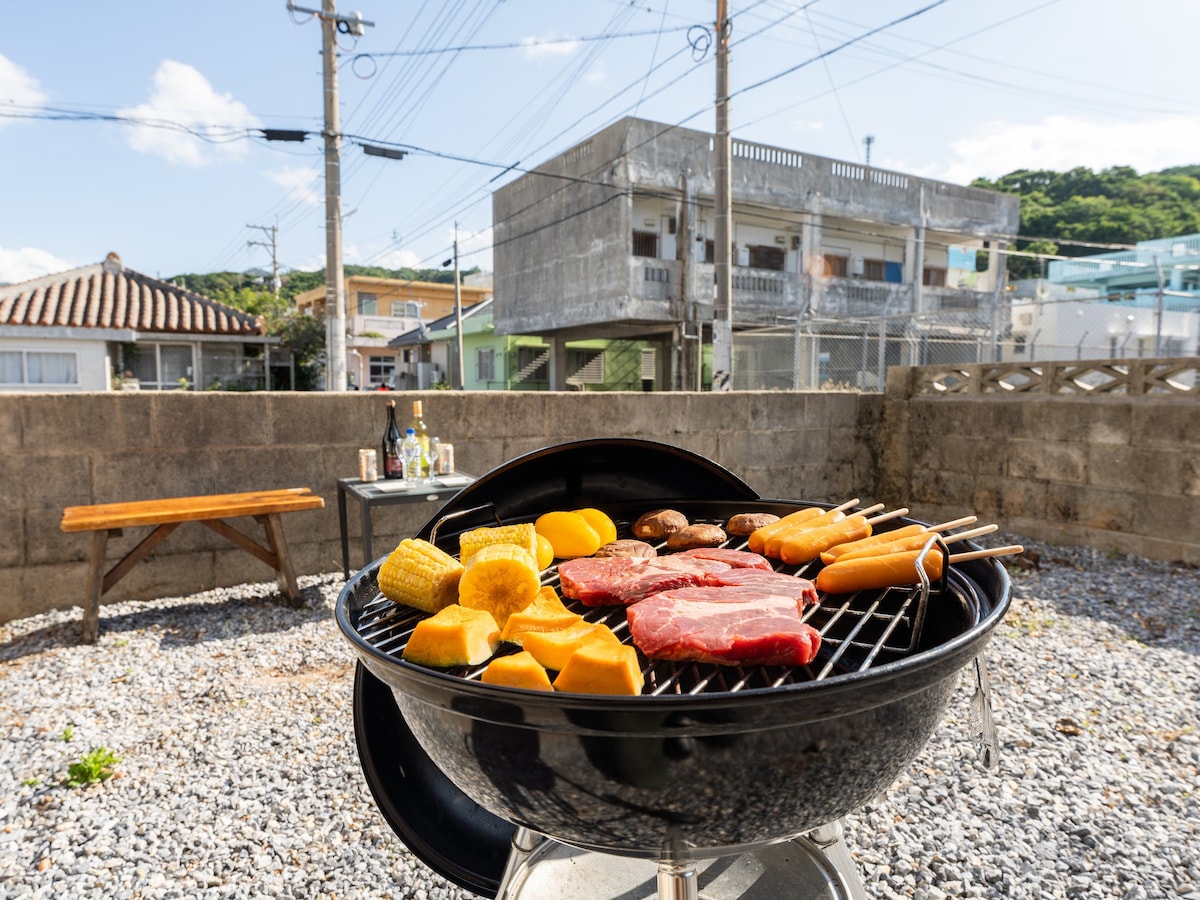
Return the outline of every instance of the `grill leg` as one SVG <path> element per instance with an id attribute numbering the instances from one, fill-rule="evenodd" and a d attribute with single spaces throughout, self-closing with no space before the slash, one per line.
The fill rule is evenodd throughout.
<path id="1" fill-rule="evenodd" d="M 841 887 L 844 895 L 852 900 L 867 900 L 865 889 L 844 839 L 844 832 L 841 820 L 836 820 L 812 831 L 807 836 L 825 855 L 835 868 L 842 882 Z"/>
<path id="2" fill-rule="evenodd" d="M 496 900 L 505 900 L 510 897 L 515 897 L 525 877 L 525 868 L 531 854 L 544 839 L 538 834 L 526 828 L 518 826 L 513 833 L 511 840 L 511 848 L 496 895 Z"/>
<path id="3" fill-rule="evenodd" d="M 698 900 L 698 878 L 695 866 L 692 862 L 670 861 L 661 861 L 658 865 L 657 880 L 658 900 Z"/>

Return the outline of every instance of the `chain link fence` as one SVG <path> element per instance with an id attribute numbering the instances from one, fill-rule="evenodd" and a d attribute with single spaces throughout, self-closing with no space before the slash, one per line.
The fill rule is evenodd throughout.
<path id="1" fill-rule="evenodd" d="M 793 323 L 734 332 L 733 386 L 735 390 L 845 390 L 882 391 L 889 366 L 927 366 L 1056 360 L 1188 357 L 1200 354 L 1200 308 L 1194 300 L 1149 304 L 1079 302 L 1074 300 L 1050 301 L 1002 295 L 993 309 L 945 310 L 934 313 L 824 318 L 806 315 Z"/>

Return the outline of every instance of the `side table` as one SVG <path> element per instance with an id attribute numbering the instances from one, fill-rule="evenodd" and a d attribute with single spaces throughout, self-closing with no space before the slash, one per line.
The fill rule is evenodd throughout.
<path id="1" fill-rule="evenodd" d="M 363 562 L 364 567 L 374 560 L 371 509 L 378 506 L 444 501 L 475 480 L 473 476 L 460 472 L 449 475 L 435 477 L 433 483 L 410 486 L 398 481 L 381 480 L 373 482 L 363 482 L 356 478 L 339 479 L 337 483 L 338 493 L 338 509 L 344 577 L 350 578 L 349 543 L 347 520 L 347 496 L 351 497 L 358 501 L 361 510 Z"/>

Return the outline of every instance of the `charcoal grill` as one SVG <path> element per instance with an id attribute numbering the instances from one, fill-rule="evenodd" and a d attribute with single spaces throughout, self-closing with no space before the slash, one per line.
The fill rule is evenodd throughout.
<path id="1" fill-rule="evenodd" d="M 638 697 L 553 694 L 482 684 L 479 667 L 443 672 L 408 664 L 400 655 L 421 614 L 382 599 L 376 581 L 381 558 L 355 576 L 338 596 L 336 620 L 357 656 L 353 716 L 360 760 L 374 799 L 391 827 L 418 858 L 459 885 L 486 896 L 526 900 L 548 897 L 740 897 L 862 898 L 864 894 L 841 834 L 841 820 L 886 789 L 919 752 L 943 717 L 962 668 L 974 660 L 978 685 L 974 735 L 987 762 L 995 760 L 981 651 L 1011 600 L 1007 576 L 996 560 L 980 559 L 950 566 L 939 583 L 821 599 L 805 616 L 822 634 L 822 650 L 808 667 L 735 667 L 644 660 L 645 691 Z M 610 439 L 573 442 L 527 454 L 482 477 L 449 501 L 417 534 L 454 553 L 461 532 L 484 525 L 528 521 L 547 510 L 602 507 L 627 537 L 629 523 L 651 508 L 671 505 L 696 522 L 722 523 L 739 512 L 785 513 L 820 503 L 761 499 L 745 482 L 697 454 L 654 442 Z M 591 621 L 603 621 L 628 640 L 623 608 L 573 607 Z M 820 563 L 781 570 L 812 578 Z M 895 529 L 913 520 L 898 517 L 880 527 Z M 743 550 L 744 538 L 733 538 L 725 546 Z M 558 586 L 553 566 L 542 581 Z"/>

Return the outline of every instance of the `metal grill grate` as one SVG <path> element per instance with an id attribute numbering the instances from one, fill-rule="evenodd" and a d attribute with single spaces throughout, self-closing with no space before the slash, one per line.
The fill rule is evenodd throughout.
<path id="1" fill-rule="evenodd" d="M 916 651 L 931 590 L 928 584 L 907 588 L 896 588 L 832 597 L 823 595 L 804 612 L 803 619 L 821 634 L 822 646 L 815 660 L 807 666 L 723 666 L 706 663 L 643 660 L 644 695 L 691 695 L 770 688 L 825 679 L 866 670 L 873 666 L 903 658 Z M 398 662 L 413 631 L 425 613 L 395 604 L 378 594 L 363 606 L 354 627 L 361 638 L 376 649 Z M 590 607 L 564 597 L 565 606 L 590 622 L 607 624 L 624 643 L 631 643 L 624 607 Z M 793 568 L 772 560 L 778 572 L 812 578 L 821 566 L 819 562 Z M 450 674 L 477 681 L 485 665 L 447 670 Z M 544 572 L 542 582 L 561 592 L 556 566 Z M 724 545 L 727 549 L 748 550 L 745 538 L 733 538 Z M 620 536 L 629 536 L 629 522 L 617 522 Z M 500 653 L 517 651 L 515 647 L 502 644 Z"/>

